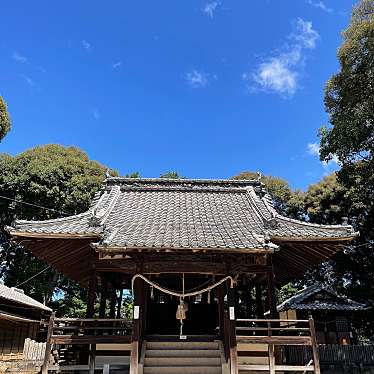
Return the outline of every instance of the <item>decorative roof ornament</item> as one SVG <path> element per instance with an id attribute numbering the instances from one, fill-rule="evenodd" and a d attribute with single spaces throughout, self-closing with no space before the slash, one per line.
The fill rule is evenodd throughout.
<path id="1" fill-rule="evenodd" d="M 102 227 L 102 243 L 105 247 L 106 246 L 110 243 L 110 239 L 111 233 L 110 231 L 105 224 Z"/>
<path id="2" fill-rule="evenodd" d="M 257 171 L 256 175 L 257 173 L 257 181 L 259 181 L 260 182 L 262 178 L 263 175 L 262 174 L 260 171 Z"/>
<path id="3" fill-rule="evenodd" d="M 266 230 L 264 233 L 264 237 L 265 243 L 269 243 L 271 239 L 269 231 Z"/>
<path id="4" fill-rule="evenodd" d="M 110 174 L 110 170 L 111 169 L 107 168 L 105 174 L 105 176 L 108 180 L 108 178 L 112 178 L 112 175 Z"/>
<path id="5" fill-rule="evenodd" d="M 97 215 L 97 207 L 93 208 L 91 216 L 89 220 L 89 226 L 93 227 L 97 227 L 100 226 L 100 219 Z"/>
<path id="6" fill-rule="evenodd" d="M 272 218 L 265 221 L 264 222 L 264 227 L 267 229 L 276 229 L 278 226 L 279 225 L 278 222 L 274 216 Z"/>

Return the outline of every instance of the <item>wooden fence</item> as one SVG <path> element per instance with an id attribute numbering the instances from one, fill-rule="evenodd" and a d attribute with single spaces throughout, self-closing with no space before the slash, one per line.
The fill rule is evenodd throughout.
<path id="1" fill-rule="evenodd" d="M 26 361 L 39 362 L 43 362 L 45 354 L 46 347 L 46 343 L 39 343 L 31 339 L 27 338 L 25 340 L 23 352 L 23 360 Z"/>

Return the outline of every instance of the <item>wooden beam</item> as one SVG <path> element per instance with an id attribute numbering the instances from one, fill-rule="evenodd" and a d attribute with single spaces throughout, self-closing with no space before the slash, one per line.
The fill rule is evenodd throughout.
<path id="1" fill-rule="evenodd" d="M 81 345 L 100 344 L 105 343 L 109 344 L 111 343 L 115 344 L 124 343 L 131 343 L 131 335 L 83 335 L 79 336 L 75 335 L 54 335 L 51 337 L 51 341 L 53 344 L 68 345 Z"/>

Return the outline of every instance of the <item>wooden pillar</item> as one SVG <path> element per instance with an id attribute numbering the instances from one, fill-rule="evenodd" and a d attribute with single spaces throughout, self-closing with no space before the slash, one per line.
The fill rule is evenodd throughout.
<path id="1" fill-rule="evenodd" d="M 99 314 L 99 318 L 105 318 L 106 309 L 107 295 L 107 289 L 108 283 L 106 278 L 103 274 L 103 276 L 101 279 L 100 299 Z"/>
<path id="2" fill-rule="evenodd" d="M 51 352 L 52 345 L 51 340 L 53 332 L 54 324 L 55 312 L 52 312 L 49 322 L 48 327 L 47 337 L 45 350 L 45 354 L 43 363 L 42 368 L 42 374 L 48 374 L 48 369 Z"/>
<path id="3" fill-rule="evenodd" d="M 228 289 L 228 295 L 229 317 L 229 337 L 230 359 L 230 374 L 238 374 L 237 350 L 236 336 L 235 303 L 235 292 L 234 288 L 231 288 L 231 284 L 229 284 Z"/>
<path id="4" fill-rule="evenodd" d="M 93 257 L 91 261 L 91 270 L 88 288 L 88 297 L 86 313 L 86 318 L 94 318 L 94 310 L 96 298 L 97 280 L 97 273 L 96 268 L 95 257 Z M 92 343 L 89 347 L 89 362 L 88 360 L 89 368 L 89 374 L 94 374 L 95 366 L 95 359 L 96 345 Z"/>
<path id="5" fill-rule="evenodd" d="M 89 355 L 88 364 L 89 368 L 88 373 L 90 374 L 94 374 L 95 370 L 95 366 L 96 348 L 96 344 L 90 344 L 90 348 Z"/>
<path id="6" fill-rule="evenodd" d="M 136 278 L 134 282 L 134 311 L 132 332 L 131 343 L 130 371 L 130 374 L 138 374 L 139 355 L 142 338 L 142 320 L 144 312 L 142 303 L 143 299 L 143 294 L 144 282 L 141 278 Z"/>
<path id="7" fill-rule="evenodd" d="M 275 292 L 274 275 L 272 260 L 271 256 L 270 255 L 268 263 L 267 278 L 268 298 L 268 306 L 270 313 L 270 318 L 275 319 L 278 317 L 277 309 Z"/>
<path id="8" fill-rule="evenodd" d="M 318 346 L 316 337 L 314 321 L 313 318 L 309 318 L 309 323 L 311 338 L 311 342 L 313 357 L 314 373 L 316 374 L 320 374 L 320 370 L 319 355 Z"/>
<path id="9" fill-rule="evenodd" d="M 109 316 L 111 318 L 115 318 L 115 311 L 117 299 L 116 289 L 113 284 L 111 289 L 110 296 Z"/>
<path id="10" fill-rule="evenodd" d="M 94 262 L 93 262 L 91 271 L 90 276 L 88 288 L 88 297 L 86 313 L 86 317 L 89 318 L 93 318 L 94 314 L 94 306 L 96 298 L 97 277 L 96 267 Z"/>
<path id="11" fill-rule="evenodd" d="M 222 284 L 217 287 L 217 295 L 218 311 L 219 331 L 220 336 L 223 341 L 224 337 L 224 285 Z"/>

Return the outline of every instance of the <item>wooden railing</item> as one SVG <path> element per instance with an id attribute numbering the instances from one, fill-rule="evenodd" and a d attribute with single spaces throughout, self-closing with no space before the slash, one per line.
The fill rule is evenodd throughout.
<path id="1" fill-rule="evenodd" d="M 236 323 L 236 335 L 237 343 L 258 344 L 266 344 L 268 347 L 268 365 L 238 365 L 239 371 L 262 370 L 267 370 L 270 374 L 274 374 L 277 371 L 312 371 L 316 374 L 320 374 L 320 370 L 318 350 L 313 319 L 305 320 L 260 319 L 237 319 Z M 312 360 L 299 365 L 289 365 L 283 362 L 281 347 L 286 346 L 311 346 Z"/>
<path id="2" fill-rule="evenodd" d="M 340 345 L 320 344 L 319 346 L 320 365 L 357 365 L 374 366 L 374 345 Z M 302 360 L 311 360 L 312 354 L 310 347 L 290 346 L 285 348 L 285 355 L 287 362 L 293 364 L 301 361 Z"/>
<path id="3" fill-rule="evenodd" d="M 132 320 L 125 319 L 95 318 L 55 318 L 54 313 L 52 313 L 49 323 L 46 345 L 46 353 L 44 359 L 42 370 L 42 374 L 47 374 L 50 362 L 52 345 L 90 345 L 89 358 L 89 373 L 94 373 L 95 351 L 96 344 L 103 343 L 131 343 Z"/>

